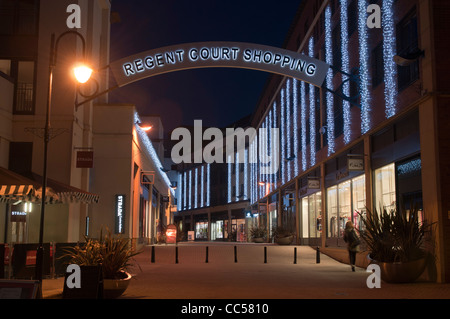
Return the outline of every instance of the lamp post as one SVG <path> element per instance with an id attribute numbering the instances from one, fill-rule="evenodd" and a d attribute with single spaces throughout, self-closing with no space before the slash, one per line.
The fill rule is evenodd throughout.
<path id="1" fill-rule="evenodd" d="M 43 243 L 44 223 L 46 199 L 47 177 L 48 145 L 50 138 L 50 116 L 52 100 L 53 71 L 56 65 L 58 44 L 62 37 L 68 34 L 73 34 L 77 36 L 82 40 L 83 60 L 86 58 L 85 45 L 85 40 L 81 34 L 72 30 L 70 30 L 63 33 L 55 40 L 55 34 L 51 35 L 49 66 L 48 91 L 47 96 L 46 119 L 44 131 L 44 147 L 43 170 L 41 209 L 39 236 L 39 242 L 36 254 L 36 261 L 35 276 L 37 281 L 39 281 L 40 293 L 41 295 L 42 291 L 43 254 L 44 250 Z M 92 73 L 92 69 L 85 67 L 78 66 L 78 67 L 74 69 L 76 78 L 81 84 L 87 81 Z"/>

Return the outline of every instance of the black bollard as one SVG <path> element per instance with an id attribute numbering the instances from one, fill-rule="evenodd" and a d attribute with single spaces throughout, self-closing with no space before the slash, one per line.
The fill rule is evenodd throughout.
<path id="1" fill-rule="evenodd" d="M 176 246 L 175 249 L 175 263 L 178 264 L 178 246 Z"/>
<path id="2" fill-rule="evenodd" d="M 206 256 L 205 263 L 208 263 L 208 255 L 209 249 L 208 251 L 208 246 L 206 246 Z"/>
<path id="3" fill-rule="evenodd" d="M 264 263 L 267 263 L 267 247 L 264 247 Z"/>
<path id="4" fill-rule="evenodd" d="M 234 262 L 237 263 L 237 246 L 234 246 Z"/>
<path id="5" fill-rule="evenodd" d="M 320 249 L 321 248 L 317 247 L 316 252 L 316 263 L 320 263 Z"/>
<path id="6" fill-rule="evenodd" d="M 156 247 L 152 246 L 151 255 L 151 263 L 155 263 L 155 248 Z"/>
<path id="7" fill-rule="evenodd" d="M 294 264 L 298 263 L 297 262 L 297 247 L 294 247 Z"/>

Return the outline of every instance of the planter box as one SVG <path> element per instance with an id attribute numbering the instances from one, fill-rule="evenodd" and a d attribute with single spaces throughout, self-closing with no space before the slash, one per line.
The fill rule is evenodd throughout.
<path id="1" fill-rule="evenodd" d="M 287 245 L 291 244 L 293 240 L 293 236 L 288 236 L 290 237 L 284 237 L 278 238 L 276 239 L 276 243 L 280 245 Z"/>
<path id="2" fill-rule="evenodd" d="M 109 299 L 115 299 L 119 297 L 125 292 L 128 287 L 129 284 L 132 277 L 129 273 L 125 272 L 126 277 L 122 279 L 103 279 L 103 292 L 104 298 Z"/>
<path id="3" fill-rule="evenodd" d="M 391 263 L 385 262 L 380 262 L 370 259 L 370 255 L 368 257 L 372 264 L 376 264 L 380 266 L 381 275 L 381 279 L 386 282 L 391 283 L 408 283 L 416 281 L 425 270 L 427 261 L 427 258 L 423 258 L 418 260 L 413 261 L 404 263 L 400 262 L 395 262 Z"/>

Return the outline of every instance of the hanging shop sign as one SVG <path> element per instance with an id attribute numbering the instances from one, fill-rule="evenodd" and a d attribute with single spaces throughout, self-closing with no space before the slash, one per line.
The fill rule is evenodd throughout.
<path id="1" fill-rule="evenodd" d="M 351 157 L 347 157 L 347 165 L 348 171 L 364 171 L 364 160 L 363 158 Z"/>
<path id="2" fill-rule="evenodd" d="M 125 195 L 119 194 L 115 196 L 115 233 L 120 234 L 124 233 L 125 213 Z"/>
<path id="3" fill-rule="evenodd" d="M 296 52 L 264 45 L 236 42 L 199 42 L 170 46 L 142 52 L 119 60 L 110 64 L 110 68 L 119 87 L 149 77 L 175 71 L 199 68 L 222 67 L 251 69 L 273 73 L 294 78 L 321 87 L 330 67 L 327 63 Z"/>
<path id="4" fill-rule="evenodd" d="M 317 178 L 308 178 L 307 183 L 307 189 L 320 189 L 320 180 Z"/>

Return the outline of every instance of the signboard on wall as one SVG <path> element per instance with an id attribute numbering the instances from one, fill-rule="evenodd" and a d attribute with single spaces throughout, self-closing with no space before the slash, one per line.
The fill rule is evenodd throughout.
<path id="1" fill-rule="evenodd" d="M 93 166 L 93 151 L 77 151 L 76 165 L 77 168 L 92 168 Z"/>
<path id="2" fill-rule="evenodd" d="M 121 234 L 124 233 L 125 215 L 125 202 L 126 196 L 122 194 L 118 194 L 116 195 L 115 196 L 115 233 Z"/>

